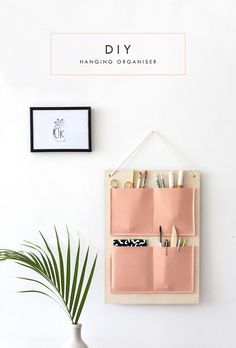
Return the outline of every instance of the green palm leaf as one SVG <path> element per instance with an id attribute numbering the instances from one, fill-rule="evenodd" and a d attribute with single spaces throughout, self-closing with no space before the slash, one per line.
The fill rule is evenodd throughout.
<path id="1" fill-rule="evenodd" d="M 46 293 L 41 291 L 35 290 L 25 290 L 21 291 L 18 291 L 18 293 L 37 293 L 42 294 L 48 297 L 49 297 L 54 300 L 54 298 Z"/>
<path id="2" fill-rule="evenodd" d="M 80 249 L 80 241 L 78 238 L 78 243 L 76 257 L 75 262 L 74 273 L 72 285 L 70 297 L 69 310 L 71 312 L 74 301 L 76 288 L 77 284 L 78 274 L 79 265 Z"/>
<path id="3" fill-rule="evenodd" d="M 75 257 L 73 257 L 71 250 L 71 242 L 68 227 L 67 230 L 67 245 L 66 254 L 63 258 L 63 252 L 60 239 L 55 226 L 56 246 L 56 253 L 54 253 L 43 234 L 39 232 L 44 243 L 44 247 L 25 240 L 23 246 L 28 249 L 21 251 L 16 251 L 9 249 L 0 249 L 0 261 L 10 260 L 36 274 L 44 280 L 27 277 L 17 277 L 23 280 L 30 282 L 43 287 L 46 291 L 29 289 L 18 292 L 23 293 L 34 293 L 46 296 L 57 302 L 65 311 L 73 324 L 77 324 L 82 311 L 88 294 L 95 270 L 97 259 L 97 254 L 94 260 L 84 287 L 84 281 L 86 276 L 89 253 L 89 246 L 87 249 L 85 257 L 82 263 L 82 268 L 80 273 L 80 240 L 78 239 L 77 247 Z"/>
<path id="4" fill-rule="evenodd" d="M 72 312 L 72 318 L 74 319 L 78 306 L 81 293 L 84 280 L 87 264 L 89 252 L 89 248 L 88 246 L 87 250 L 83 265 L 80 278 L 77 289 L 75 300 Z"/>
<path id="5" fill-rule="evenodd" d="M 54 227 L 56 236 L 57 245 L 59 261 L 60 268 L 59 266 L 60 272 L 60 277 L 59 275 L 60 280 L 61 292 L 63 299 L 64 297 L 65 280 L 64 271 L 64 263 L 61 248 L 60 242 L 57 231 L 55 225 Z"/>
<path id="6" fill-rule="evenodd" d="M 41 261 L 35 253 L 29 252 L 28 251 L 28 255 L 33 259 L 35 263 L 38 267 L 43 272 L 46 274 L 47 273 L 46 269 Z"/>
<path id="7" fill-rule="evenodd" d="M 59 275 L 58 266 L 54 255 L 46 240 L 41 232 L 40 233 L 40 234 L 46 246 L 47 250 L 48 251 L 50 256 L 52 260 L 53 268 L 55 275 L 57 287 L 60 293 L 60 279 Z"/>
<path id="8" fill-rule="evenodd" d="M 48 286 L 42 282 L 38 280 L 30 278 L 24 277 L 16 277 L 19 279 L 28 281 L 36 283 L 41 285 L 47 289 L 51 292 L 56 296 L 56 295 L 52 289 Z"/>
<path id="9" fill-rule="evenodd" d="M 51 277 L 51 274 L 49 266 L 47 261 L 42 253 L 38 248 L 33 246 L 34 245 L 28 244 L 23 243 L 22 246 L 24 246 L 28 248 L 32 249 L 38 252 L 41 258 L 41 262 L 44 266 L 49 277 Z M 38 259 L 39 260 L 40 260 L 39 256 Z M 37 255 L 35 254 L 34 254 L 35 256 Z M 25 242 L 28 243 L 30 242 Z"/>
<path id="10" fill-rule="evenodd" d="M 95 269 L 96 264 L 97 260 L 97 254 L 94 260 L 92 268 L 90 272 L 90 273 L 85 289 L 80 303 L 79 306 L 76 316 L 74 320 L 74 323 L 77 324 L 81 314 L 83 308 L 87 297 L 88 293 L 92 280 Z"/>
<path id="11" fill-rule="evenodd" d="M 65 300 L 66 304 L 68 304 L 69 296 L 70 284 L 71 266 L 71 260 L 70 243 L 70 238 L 68 228 L 67 226 L 67 237 L 68 235 L 67 242 L 67 254 L 66 271 L 66 289 Z"/>

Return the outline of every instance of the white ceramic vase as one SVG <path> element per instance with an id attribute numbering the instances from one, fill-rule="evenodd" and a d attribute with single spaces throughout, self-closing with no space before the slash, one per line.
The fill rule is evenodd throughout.
<path id="1" fill-rule="evenodd" d="M 83 341 L 81 336 L 81 332 L 82 326 L 81 324 L 76 324 L 78 325 L 71 325 L 69 338 L 68 339 L 66 343 L 64 344 L 62 348 L 88 348 L 88 347 Z"/>

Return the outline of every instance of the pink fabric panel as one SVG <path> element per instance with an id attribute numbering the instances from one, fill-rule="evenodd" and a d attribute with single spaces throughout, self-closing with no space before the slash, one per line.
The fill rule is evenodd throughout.
<path id="1" fill-rule="evenodd" d="M 137 189 L 117 189 L 111 189 L 110 194 L 111 194 L 110 198 L 111 206 L 110 214 L 111 220 L 110 222 L 111 232 L 112 235 L 153 235 L 153 188 Z"/>
<path id="2" fill-rule="evenodd" d="M 153 288 L 153 247 L 112 247 L 111 270 L 111 288 L 112 292 L 126 292 L 147 291 L 151 291 Z"/>
<path id="3" fill-rule="evenodd" d="M 169 247 L 168 250 L 168 255 L 165 254 L 165 247 L 155 247 L 153 252 L 154 256 L 153 258 L 154 280 L 154 291 L 166 293 L 172 292 L 175 293 L 190 293 L 194 292 L 194 246 L 189 246 L 181 248 L 177 254 L 177 248 Z"/>
<path id="4" fill-rule="evenodd" d="M 187 235 L 185 236 L 195 235 L 195 188 L 168 188 L 164 189 L 154 189 L 154 230 L 157 235 L 160 226 L 162 226 L 163 234 L 166 235 L 170 235 L 171 233 L 172 226 L 175 225 L 178 235 Z"/>

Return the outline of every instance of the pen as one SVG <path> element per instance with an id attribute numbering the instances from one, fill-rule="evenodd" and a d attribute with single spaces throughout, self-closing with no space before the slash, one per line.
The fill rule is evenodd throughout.
<path id="1" fill-rule="evenodd" d="M 174 176 L 173 171 L 169 171 L 169 188 L 174 188 Z"/>
<path id="2" fill-rule="evenodd" d="M 185 173 L 181 170 L 179 170 L 178 175 L 178 188 L 183 188 L 184 174 Z"/>
<path id="3" fill-rule="evenodd" d="M 170 246 L 172 247 L 176 247 L 177 245 L 178 240 L 177 233 L 175 226 L 173 224 L 172 228 L 171 239 Z"/>
<path id="4" fill-rule="evenodd" d="M 142 187 L 143 188 L 145 188 L 147 174 L 147 170 L 146 169 L 143 176 Z"/>
<path id="5" fill-rule="evenodd" d="M 186 238 L 184 238 L 182 245 L 183 248 L 186 244 Z"/>
<path id="6" fill-rule="evenodd" d="M 132 189 L 134 186 L 134 177 L 135 171 L 133 169 L 132 174 L 132 181 L 131 179 L 132 185 Z"/>
<path id="7" fill-rule="evenodd" d="M 165 183 L 164 178 L 162 173 L 160 173 L 161 182 L 162 188 L 165 188 Z"/>
<path id="8" fill-rule="evenodd" d="M 137 181 L 136 188 L 140 188 L 141 187 L 142 173 L 143 172 L 139 172 L 138 180 Z"/>
<path id="9" fill-rule="evenodd" d="M 182 240 L 181 236 L 180 236 L 177 243 L 177 251 L 178 253 L 181 245 L 181 240 Z M 183 246 L 183 245 L 182 244 L 182 246 Z"/>
<path id="10" fill-rule="evenodd" d="M 159 181 L 158 174 L 155 174 L 156 182 L 157 187 L 160 188 L 161 188 L 160 179 Z"/>
<path id="11" fill-rule="evenodd" d="M 162 228 L 163 227 L 159 226 L 160 238 L 160 243 L 159 244 L 161 248 L 162 246 L 162 236 L 163 236 L 162 232 Z"/>
<path id="12" fill-rule="evenodd" d="M 165 248 L 165 254 L 167 257 L 168 253 L 168 239 L 166 239 L 164 244 Z"/>

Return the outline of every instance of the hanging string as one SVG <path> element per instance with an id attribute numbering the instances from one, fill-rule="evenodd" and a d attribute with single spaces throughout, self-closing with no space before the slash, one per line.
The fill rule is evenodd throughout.
<path id="1" fill-rule="evenodd" d="M 158 136 L 159 140 L 166 146 L 171 154 L 178 159 L 178 161 L 182 163 L 183 167 L 187 165 L 187 169 L 189 167 L 189 163 L 178 149 L 168 140 L 158 131 L 151 131 L 133 150 L 120 164 L 113 172 L 108 175 L 112 177 L 128 160 L 135 155 L 135 153 L 139 151 L 152 137 L 154 135 Z M 189 171 L 193 178 L 195 178 L 195 175 L 193 171 L 189 169 L 186 170 Z"/>

